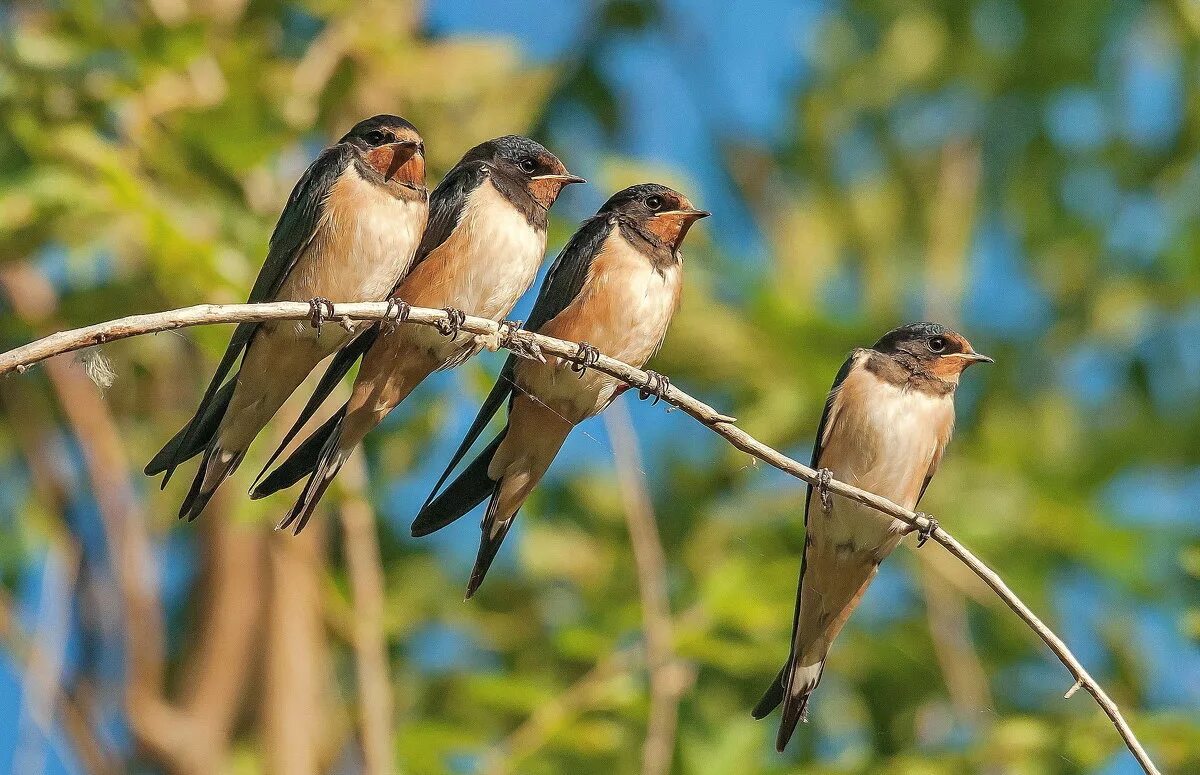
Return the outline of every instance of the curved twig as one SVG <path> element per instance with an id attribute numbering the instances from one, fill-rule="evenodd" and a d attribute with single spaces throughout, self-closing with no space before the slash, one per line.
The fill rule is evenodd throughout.
<path id="1" fill-rule="evenodd" d="M 0 377 L 11 372 L 22 372 L 29 366 L 53 356 L 128 337 L 202 324 L 253 322 L 308 319 L 312 309 L 308 302 L 274 302 L 259 304 L 203 305 L 123 318 L 78 329 L 57 333 L 0 355 Z M 1147 775 L 1160 774 L 1116 705 L 1063 642 L 1006 584 L 996 573 L 937 524 L 882 497 L 833 479 L 828 484 L 828 492 L 860 503 L 923 531 L 930 530 L 930 536 L 973 571 L 1040 637 L 1082 687 L 1094 697 Z M 818 472 L 768 446 L 734 425 L 735 419 L 721 413 L 670 384 L 663 392 L 663 400 L 692 416 L 740 450 L 812 485 L 821 481 Z M 492 340 L 526 358 L 531 350 L 576 364 L 580 345 L 527 331 L 501 330 L 501 325 L 489 319 L 466 315 L 459 329 Z M 637 390 L 654 387 L 648 373 L 602 354 L 587 366 L 616 378 Z M 357 320 L 386 320 L 392 307 L 385 302 L 336 304 L 336 317 Z M 444 310 L 412 307 L 406 323 L 432 326 L 445 325 L 451 318 Z"/>

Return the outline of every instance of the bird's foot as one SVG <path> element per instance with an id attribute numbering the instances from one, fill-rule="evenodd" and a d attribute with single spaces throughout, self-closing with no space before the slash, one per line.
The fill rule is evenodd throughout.
<path id="1" fill-rule="evenodd" d="M 587 368 L 594 366 L 599 362 L 600 353 L 597 348 L 586 342 L 580 342 L 577 346 L 576 360 L 571 366 L 572 371 L 578 373 L 581 379 Z"/>
<path id="2" fill-rule="evenodd" d="M 654 397 L 653 405 L 666 398 L 670 390 L 671 386 L 670 379 L 664 375 L 652 370 L 646 370 L 647 380 L 645 386 L 639 389 L 639 399 L 644 400 L 652 396 Z"/>
<path id="3" fill-rule="evenodd" d="M 447 316 L 447 320 L 437 320 L 436 326 L 443 335 L 449 337 L 457 337 L 466 318 L 465 312 L 452 307 L 447 307 L 443 309 Z"/>
<path id="4" fill-rule="evenodd" d="M 829 485 L 833 478 L 833 472 L 827 468 L 822 468 L 817 471 L 818 477 L 816 488 L 819 495 L 823 511 L 827 514 L 831 513 L 832 505 L 832 500 Z"/>
<path id="5" fill-rule="evenodd" d="M 501 335 L 501 345 L 520 357 L 535 360 L 543 364 L 547 362 L 541 347 L 534 339 L 531 333 L 524 329 L 524 321 L 505 320 L 500 323 Z"/>
<path id="6" fill-rule="evenodd" d="M 507 347 L 512 345 L 519 341 L 516 335 L 520 332 L 524 330 L 524 321 L 520 320 L 512 320 L 507 319 L 499 321 L 499 329 L 502 345 Z"/>
<path id="7" fill-rule="evenodd" d="M 323 297 L 315 297 L 309 301 L 310 308 L 309 321 L 311 326 L 316 329 L 319 335 L 321 328 L 324 323 L 335 315 L 334 305 L 331 301 Z"/>
<path id="8" fill-rule="evenodd" d="M 912 528 L 917 535 L 917 547 L 922 548 L 939 526 L 938 521 L 929 515 L 923 512 L 916 512 L 915 515 L 919 520 L 924 519 L 924 527 L 919 526 Z"/>
<path id="9" fill-rule="evenodd" d="M 411 306 L 404 301 L 395 297 L 389 297 L 386 302 L 387 306 L 385 311 L 384 324 L 384 331 L 386 335 L 391 335 L 397 330 L 398 324 L 407 321 L 411 312 Z"/>

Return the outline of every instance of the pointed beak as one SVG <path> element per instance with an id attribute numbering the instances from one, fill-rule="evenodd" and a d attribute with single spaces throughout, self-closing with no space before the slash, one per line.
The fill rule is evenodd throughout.
<path id="1" fill-rule="evenodd" d="M 588 182 L 584 178 L 568 173 L 566 174 L 544 174 L 531 177 L 532 181 L 550 181 L 559 183 L 561 187 L 577 183 L 584 183 Z"/>
<path id="2" fill-rule="evenodd" d="M 993 364 L 994 360 L 990 357 L 973 351 L 970 352 L 958 354 L 959 357 L 965 360 L 970 364 L 977 363 L 984 363 Z"/>
<path id="3" fill-rule="evenodd" d="M 683 209 L 659 212 L 655 214 L 655 217 L 669 216 L 673 216 L 689 224 L 700 219 L 711 216 L 711 212 L 692 208 L 687 209 Z"/>

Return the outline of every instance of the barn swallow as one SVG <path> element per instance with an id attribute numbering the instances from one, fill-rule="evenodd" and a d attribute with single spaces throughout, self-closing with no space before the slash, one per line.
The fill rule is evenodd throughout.
<path id="1" fill-rule="evenodd" d="M 534 280 L 545 254 L 548 212 L 565 186 L 584 180 L 569 173 L 561 161 L 541 145 L 525 137 L 507 136 L 483 143 L 470 150 L 430 195 L 430 219 L 409 274 L 397 285 L 392 297 L 410 305 L 461 310 L 498 321 L 506 317 Z M 432 372 L 458 365 L 480 350 L 473 337 L 450 329 L 446 334 L 429 327 L 410 325 L 384 330 L 379 325 L 338 354 L 318 389 L 276 455 L 286 447 L 361 353 L 365 352 L 350 400 L 259 485 L 254 486 L 251 496 L 258 499 L 309 476 L 302 494 L 279 526 L 280 530 L 294 523 L 297 534 L 303 528 L 325 490 L 360 440 Z"/>
<path id="2" fill-rule="evenodd" d="M 236 470 L 252 440 L 315 366 L 363 331 L 368 324 L 320 325 L 323 313 L 333 306 L 326 300 L 373 301 L 384 299 L 410 266 L 427 222 L 428 208 L 423 141 L 411 123 L 397 116 L 381 115 L 359 122 L 335 145 L 322 152 L 295 186 L 271 237 L 267 257 L 248 298 L 249 302 L 311 301 L 315 307 L 312 321 L 239 324 L 192 420 L 146 466 L 148 476 L 164 471 L 163 487 L 178 464 L 203 451 L 202 461 L 179 515 L 193 520 L 203 509 L 218 485 Z M 241 369 L 222 385 L 240 355 Z"/>
<path id="3" fill-rule="evenodd" d="M 954 426 L 954 394 L 963 371 L 973 363 L 992 363 L 992 359 L 976 352 L 962 335 L 935 323 L 913 323 L 888 332 L 869 349 L 856 349 L 840 369 L 829 395 L 818 428 L 811 466 L 828 476 L 882 496 L 911 511 L 917 506 L 939 465 Z M 783 712 L 776 745 L 782 753 L 799 720 L 806 718 L 808 700 L 819 683 L 830 646 L 862 597 L 881 563 L 911 529 L 907 524 L 861 504 L 817 489 L 820 497 L 819 514 L 811 516 L 813 488 L 808 488 L 805 508 L 805 541 L 794 620 L 791 653 L 785 666 L 753 711 L 754 718 L 763 718 L 782 702 Z M 919 535 L 919 547 L 929 535 Z"/>
<path id="4" fill-rule="evenodd" d="M 526 329 L 581 344 L 577 363 L 549 356 L 543 362 L 510 356 L 459 448 L 412 525 L 413 536 L 423 536 L 447 526 L 490 497 L 481 528 L 481 543 L 467 590 L 468 599 L 477 591 L 518 511 L 550 465 L 573 426 L 601 412 L 624 389 L 624 382 L 586 367 L 601 352 L 639 367 L 659 349 L 680 300 L 683 257 L 679 249 L 692 223 L 710 213 L 694 208 L 686 197 L 662 185 L 644 184 L 629 187 L 612 196 L 593 218 L 585 221 L 553 263 L 536 300 Z M 439 489 L 507 398 L 508 420 L 505 428 L 440 496 Z"/>

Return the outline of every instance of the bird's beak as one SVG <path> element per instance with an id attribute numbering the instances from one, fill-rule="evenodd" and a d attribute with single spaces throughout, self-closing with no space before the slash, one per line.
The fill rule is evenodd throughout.
<path id="1" fill-rule="evenodd" d="M 952 357 L 964 360 L 968 366 L 975 363 L 986 363 L 991 364 L 995 362 L 991 357 L 972 351 L 964 353 L 956 353 L 950 354 L 945 357 Z"/>
<path id="2" fill-rule="evenodd" d="M 689 224 L 703 218 L 710 216 L 711 212 L 692 208 L 667 211 L 663 211 L 655 214 L 655 217 L 660 217 L 671 216 L 675 219 Z"/>
<path id="3" fill-rule="evenodd" d="M 368 162 L 388 181 L 394 181 L 415 188 L 422 188 L 425 183 L 425 163 L 422 142 L 406 140 L 387 144 L 371 150 L 367 155 Z"/>
<path id="4" fill-rule="evenodd" d="M 567 174 L 544 174 L 531 177 L 532 181 L 545 181 L 556 182 L 561 186 L 566 186 L 571 184 L 588 182 L 583 178 L 569 173 Z"/>
<path id="5" fill-rule="evenodd" d="M 647 226 L 651 232 L 664 242 L 676 249 L 681 245 L 691 226 L 694 222 L 710 215 L 709 212 L 689 207 L 655 213 L 648 221 Z"/>
<path id="6" fill-rule="evenodd" d="M 586 181 L 581 177 L 566 173 L 561 174 L 544 174 L 531 177 L 528 188 L 535 200 L 544 208 L 548 210 L 554 203 L 564 187 L 576 183 L 585 183 Z"/>

